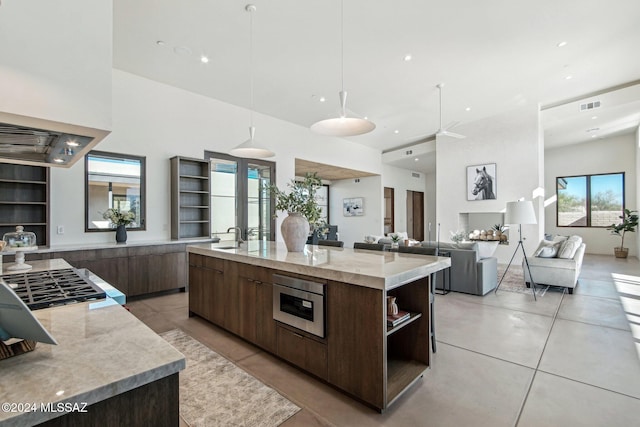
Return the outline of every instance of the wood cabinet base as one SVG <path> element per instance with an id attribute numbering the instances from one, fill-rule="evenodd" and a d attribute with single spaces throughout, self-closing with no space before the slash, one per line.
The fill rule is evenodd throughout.
<path id="1" fill-rule="evenodd" d="M 87 412 L 72 412 L 45 422 L 38 425 L 49 427 L 85 427 L 102 426 L 107 427 L 138 426 L 179 427 L 179 374 L 176 373 L 167 377 L 91 405 L 86 408 Z"/>

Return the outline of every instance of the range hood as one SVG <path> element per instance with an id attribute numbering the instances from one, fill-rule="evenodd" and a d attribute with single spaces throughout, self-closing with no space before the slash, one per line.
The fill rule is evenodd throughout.
<path id="1" fill-rule="evenodd" d="M 12 163 L 52 167 L 70 167 L 110 133 L 109 131 L 75 125 L 8 113 L 0 112 L 0 163 Z"/>

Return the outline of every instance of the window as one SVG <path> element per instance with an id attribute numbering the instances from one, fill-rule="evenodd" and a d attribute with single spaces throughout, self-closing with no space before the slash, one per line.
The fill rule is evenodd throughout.
<path id="1" fill-rule="evenodd" d="M 606 227 L 618 222 L 624 208 L 624 173 L 614 173 L 612 174 L 604 174 L 561 177 L 556 178 L 557 192 L 557 227 Z"/>
<path id="2" fill-rule="evenodd" d="M 91 151 L 85 157 L 85 231 L 111 231 L 115 226 L 107 219 L 103 218 L 103 214 L 108 208 L 116 209 L 122 212 L 132 211 L 134 215 L 133 221 L 126 228 L 132 230 L 145 230 L 145 157 L 118 154 L 95 151 Z"/>

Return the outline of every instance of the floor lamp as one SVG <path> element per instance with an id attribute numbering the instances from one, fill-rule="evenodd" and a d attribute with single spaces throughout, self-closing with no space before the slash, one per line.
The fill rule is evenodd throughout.
<path id="1" fill-rule="evenodd" d="M 536 295 L 536 285 L 533 279 L 526 254 L 523 244 L 522 232 L 521 228 L 522 224 L 537 224 L 535 213 L 532 201 L 507 202 L 505 217 L 505 224 L 514 225 L 518 224 L 519 236 L 519 241 L 509 262 L 494 292 L 497 293 L 498 289 L 503 281 L 514 258 L 519 248 L 521 248 L 531 283 L 534 299 L 537 300 Z"/>

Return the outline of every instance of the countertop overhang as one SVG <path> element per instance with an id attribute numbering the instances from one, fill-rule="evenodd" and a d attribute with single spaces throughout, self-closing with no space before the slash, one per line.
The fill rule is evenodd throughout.
<path id="1" fill-rule="evenodd" d="M 451 266 L 451 258 L 382 251 L 377 251 L 310 245 L 306 245 L 303 252 L 288 252 L 284 243 L 256 241 L 245 242 L 238 248 L 235 242 L 223 241 L 215 244 L 206 243 L 187 246 L 187 251 L 191 253 L 264 267 L 331 280 L 384 290 L 389 290 L 424 277 Z"/>

